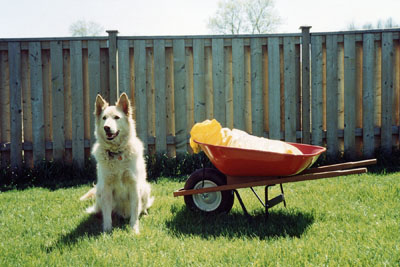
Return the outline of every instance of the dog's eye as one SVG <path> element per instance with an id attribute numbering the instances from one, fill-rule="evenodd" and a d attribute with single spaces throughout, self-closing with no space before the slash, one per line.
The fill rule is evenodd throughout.
<path id="1" fill-rule="evenodd" d="M 120 119 L 120 117 L 118 116 L 114 116 L 115 121 L 116 120 Z"/>
<path id="2" fill-rule="evenodd" d="M 102 116 L 104 117 L 101 119 L 106 120 L 106 116 Z"/>

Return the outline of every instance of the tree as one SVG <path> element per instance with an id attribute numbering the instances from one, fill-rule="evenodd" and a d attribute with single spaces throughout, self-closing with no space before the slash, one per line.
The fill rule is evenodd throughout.
<path id="1" fill-rule="evenodd" d="M 207 26 L 213 33 L 222 34 L 259 33 L 265 33 L 273 31 L 280 23 L 280 18 L 276 14 L 273 8 L 274 4 L 273 0 L 221 0 L 218 4 L 218 8 L 215 14 L 210 18 Z"/>
<path id="2" fill-rule="evenodd" d="M 72 36 L 96 36 L 100 35 L 104 32 L 104 28 L 99 24 L 95 22 L 91 21 L 87 22 L 86 20 L 79 20 L 71 24 L 69 29 Z"/>
<path id="3" fill-rule="evenodd" d="M 386 21 L 380 19 L 374 24 L 370 22 L 366 23 L 360 27 L 361 26 L 355 26 L 357 25 L 353 22 L 350 23 L 347 27 L 348 30 L 355 30 L 360 29 L 364 30 L 377 29 L 385 29 L 396 28 L 400 27 L 399 23 L 398 25 L 391 17 L 387 19 L 386 20 Z"/>

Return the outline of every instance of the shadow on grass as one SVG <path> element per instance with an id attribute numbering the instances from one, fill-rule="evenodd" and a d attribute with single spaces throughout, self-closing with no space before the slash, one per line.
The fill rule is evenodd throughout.
<path id="1" fill-rule="evenodd" d="M 206 238 L 222 236 L 230 238 L 246 236 L 251 237 L 257 237 L 261 239 L 266 239 L 278 237 L 292 237 L 297 238 L 302 236 L 314 221 L 314 217 L 311 213 L 307 213 L 293 210 L 287 210 L 271 211 L 267 220 L 263 210 L 260 210 L 251 215 L 251 220 L 241 212 L 231 212 L 227 214 L 212 215 L 208 215 L 188 210 L 185 206 L 181 209 L 176 211 L 172 210 L 173 216 L 172 220 L 166 222 L 167 227 L 173 235 L 179 236 L 184 235 L 197 235 Z"/>
<path id="2" fill-rule="evenodd" d="M 79 225 L 74 229 L 70 232 L 63 235 L 53 244 L 44 248 L 45 251 L 49 253 L 57 249 L 63 249 L 66 247 L 72 247 L 81 240 L 91 238 L 95 238 L 103 234 L 102 227 L 102 219 L 95 215 L 91 215 L 81 221 Z M 129 221 L 120 217 L 113 216 L 112 223 L 113 221 L 113 228 L 124 228 Z"/>

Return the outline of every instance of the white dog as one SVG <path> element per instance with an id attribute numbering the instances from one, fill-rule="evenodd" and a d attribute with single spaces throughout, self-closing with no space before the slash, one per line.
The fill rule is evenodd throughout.
<path id="1" fill-rule="evenodd" d="M 132 109 L 127 95 L 124 92 L 120 97 L 115 106 L 109 106 L 107 102 L 99 95 L 97 95 L 95 106 L 95 135 L 97 140 L 92 149 L 92 154 L 95 158 L 97 162 L 97 185 L 82 197 L 81 201 L 96 195 L 96 202 L 94 206 L 87 209 L 87 213 L 102 213 L 103 221 L 103 231 L 110 231 L 112 228 L 112 214 L 113 212 L 125 218 L 130 218 L 130 225 L 135 233 L 139 235 L 139 217 L 141 213 L 147 213 L 147 209 L 152 205 L 155 197 L 150 197 L 151 186 L 146 180 L 146 171 L 145 162 L 143 154 L 143 145 L 136 135 L 135 121 L 132 118 Z"/>

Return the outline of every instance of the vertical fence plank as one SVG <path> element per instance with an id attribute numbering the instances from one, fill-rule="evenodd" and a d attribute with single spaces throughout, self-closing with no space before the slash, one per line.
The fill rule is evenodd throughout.
<path id="1" fill-rule="evenodd" d="M 245 74 L 245 65 L 244 44 L 242 38 L 233 38 L 232 41 L 232 64 L 233 86 L 233 127 L 239 129 L 244 130 L 246 129 L 245 112 L 245 88 L 244 84 Z"/>
<path id="2" fill-rule="evenodd" d="M 326 102 L 327 140 L 327 154 L 330 159 L 335 159 L 338 155 L 339 151 L 338 128 L 338 52 L 337 35 L 327 35 L 326 38 L 326 63 L 327 61 L 326 70 L 326 94 L 327 98 Z"/>
<path id="3" fill-rule="evenodd" d="M 232 62 L 232 46 L 227 46 L 225 47 L 224 48 L 224 71 L 225 75 L 224 76 L 225 98 L 226 98 L 225 102 L 226 102 L 225 106 L 226 122 L 226 126 L 230 128 L 233 128 L 233 95 Z"/>
<path id="4" fill-rule="evenodd" d="M 263 136 L 264 130 L 264 125 L 263 88 L 263 62 L 262 51 L 261 38 L 252 38 L 250 43 L 251 57 L 251 100 L 252 130 L 252 134 L 258 136 Z"/>
<path id="5" fill-rule="evenodd" d="M 146 68 L 147 64 L 146 59 L 146 45 L 144 40 L 135 40 L 134 45 L 134 65 L 135 87 L 135 98 L 136 120 L 138 137 L 141 139 L 144 144 L 145 151 L 147 152 L 148 146 L 148 120 L 147 116 L 148 112 L 147 107 Z"/>
<path id="6" fill-rule="evenodd" d="M 109 35 L 108 45 L 109 44 L 108 50 L 109 62 L 108 66 L 109 72 L 109 84 L 110 96 L 110 100 L 111 104 L 116 102 L 118 98 L 118 94 L 117 71 L 117 37 L 118 31 L 113 30 L 111 31 L 106 31 Z"/>
<path id="7" fill-rule="evenodd" d="M 175 111 L 175 133 L 176 153 L 187 153 L 187 139 L 188 135 L 187 120 L 187 99 L 186 92 L 187 88 L 186 83 L 185 51 L 185 43 L 184 39 L 175 39 L 173 42 L 174 70 L 174 89 Z"/>
<path id="8" fill-rule="evenodd" d="M 382 95 L 382 115 L 381 138 L 381 147 L 383 151 L 386 155 L 390 155 L 392 151 L 392 119 L 393 97 L 393 53 L 393 33 L 389 32 L 383 32 L 382 35 L 382 59 L 381 63 L 382 69 L 382 77 L 381 81 Z"/>
<path id="9" fill-rule="evenodd" d="M 94 135 L 95 127 L 94 109 L 96 96 L 101 93 L 100 82 L 100 45 L 99 41 L 91 40 L 88 43 L 88 67 L 89 89 L 89 103 L 91 112 L 90 121 L 90 132 L 91 136 L 90 141 L 92 147 L 95 141 Z"/>
<path id="10" fill-rule="evenodd" d="M 312 128 L 312 133 L 311 140 L 312 144 L 317 145 L 322 145 L 323 131 L 323 80 L 323 65 L 322 36 L 311 36 L 311 66 L 312 72 L 311 79 L 311 92 L 312 114 L 311 120 Z"/>
<path id="11" fill-rule="evenodd" d="M 364 34 L 363 37 L 363 151 L 364 157 L 372 157 L 374 152 L 374 99 L 375 77 L 375 53 L 374 34 Z"/>
<path id="12" fill-rule="evenodd" d="M 166 138 L 173 137 L 175 136 L 175 121 L 174 98 L 174 78 L 173 73 L 174 75 L 173 51 L 172 47 L 168 46 L 165 49 L 165 57 L 166 61 L 165 65 L 166 79 L 165 86 L 166 90 L 165 92 L 166 114 L 165 112 L 166 118 Z M 171 144 L 170 142 L 167 142 L 167 155 L 170 157 L 174 157 L 176 154 L 176 149 L 175 144 Z"/>
<path id="13" fill-rule="evenodd" d="M 284 59 L 284 97 L 285 105 L 284 103 L 285 115 L 285 141 L 296 142 L 296 90 L 296 86 L 295 53 L 295 49 L 294 38 L 290 37 L 286 37 L 283 39 Z"/>
<path id="14" fill-rule="evenodd" d="M 63 160 L 65 146 L 64 123 L 64 95 L 63 66 L 62 41 L 52 41 L 50 44 L 51 75 L 52 87 L 52 121 L 53 143 L 53 156 L 54 160 L 59 161 Z"/>
<path id="15" fill-rule="evenodd" d="M 154 137 L 156 135 L 155 130 L 156 125 L 155 124 L 155 94 L 154 69 L 154 52 L 153 48 L 147 48 L 146 51 L 146 82 L 145 80 L 147 95 L 146 93 L 147 105 L 147 132 L 148 136 Z M 136 77 L 136 58 L 135 61 L 135 80 L 140 77 Z M 135 40 L 135 48 L 137 51 L 137 45 Z M 154 150 L 149 151 L 151 154 Z M 142 68 L 145 66 L 139 66 Z M 137 89 L 135 87 L 135 92 Z"/>
<path id="16" fill-rule="evenodd" d="M 10 124 L 12 134 L 11 135 L 10 152 L 11 168 L 20 168 L 22 165 L 22 105 L 21 97 L 22 95 L 21 80 L 21 48 L 19 42 L 9 42 L 8 45 L 9 69 L 10 97 L 10 113 L 11 117 Z"/>
<path id="17" fill-rule="evenodd" d="M 208 45 L 204 47 L 204 79 L 205 103 L 205 107 L 206 119 L 210 119 L 214 118 L 214 107 L 213 88 L 213 84 L 212 79 L 213 75 L 212 71 L 212 47 Z"/>
<path id="18" fill-rule="evenodd" d="M 82 41 L 70 41 L 71 57 L 71 91 L 72 113 L 72 153 L 73 161 L 79 165 L 83 167 L 84 159 L 84 125 L 83 102 L 83 81 L 82 58 Z"/>
<path id="19" fill-rule="evenodd" d="M 280 108 L 280 61 L 279 42 L 279 38 L 273 37 L 268 38 L 268 85 L 269 101 L 268 105 L 269 109 L 269 139 L 280 139 L 281 135 L 281 128 L 280 119 L 281 115 Z"/>
<path id="20" fill-rule="evenodd" d="M 154 40 L 154 66 L 155 88 L 156 89 L 155 96 L 155 108 L 156 142 L 156 152 L 163 153 L 167 152 L 166 133 L 167 122 L 166 117 L 166 69 L 165 46 L 165 40 Z"/>
<path id="21" fill-rule="evenodd" d="M 308 26 L 304 26 L 306 27 L 301 27 L 302 33 L 302 75 L 302 112 L 302 143 L 309 144 L 311 143 L 311 135 L 310 137 L 311 129 L 311 106 L 310 101 L 311 97 L 310 84 L 310 28 L 312 28 Z"/>
<path id="22" fill-rule="evenodd" d="M 23 117 L 23 139 L 25 144 L 32 144 L 32 117 L 31 100 L 30 102 L 31 97 L 30 84 L 29 61 L 29 51 L 24 49 L 21 53 L 21 77 L 22 93 Z M 32 150 L 24 150 L 24 159 L 25 167 L 32 168 L 33 166 L 33 157 Z"/>
<path id="23" fill-rule="evenodd" d="M 46 143 L 45 157 L 46 161 L 50 161 L 52 158 L 52 152 L 48 146 L 49 143 L 52 139 L 52 127 L 51 108 L 52 104 L 51 93 L 51 79 L 50 56 L 50 51 L 47 49 L 43 49 L 41 54 L 42 56 L 42 75 L 43 75 L 42 79 L 43 87 L 44 109 L 45 136 L 45 145 Z"/>
<path id="24" fill-rule="evenodd" d="M 129 55 L 129 41 L 127 40 L 119 40 L 117 41 L 118 45 L 118 82 L 119 94 L 126 93 L 130 99 L 132 99 L 131 92 L 130 74 Z"/>
<path id="25" fill-rule="evenodd" d="M 224 75 L 224 40 L 219 38 L 214 38 L 216 39 L 212 39 L 212 62 L 213 84 L 214 118 L 220 122 L 223 127 L 226 126 L 226 115 L 225 98 Z"/>
<path id="26" fill-rule="evenodd" d="M 194 89 L 193 87 L 194 93 L 194 123 L 200 122 L 206 119 L 206 110 L 205 81 L 205 67 L 204 62 L 205 64 L 204 55 L 204 39 L 194 39 L 193 42 L 193 83 Z"/>
<path id="27" fill-rule="evenodd" d="M 356 59 L 355 34 L 345 34 L 344 37 L 344 142 L 345 156 L 351 159 L 355 157 L 355 138 L 356 116 L 356 109 L 355 111 L 356 103 L 356 68 L 355 63 Z"/>
<path id="28" fill-rule="evenodd" d="M 42 70 L 42 65 L 41 46 L 40 42 L 29 42 L 29 56 L 30 72 L 31 94 L 32 110 L 33 118 L 32 116 L 33 146 L 33 158 L 35 164 L 45 159 L 45 135 L 44 131 L 45 127 L 44 122 L 44 97 L 43 93 Z"/>

